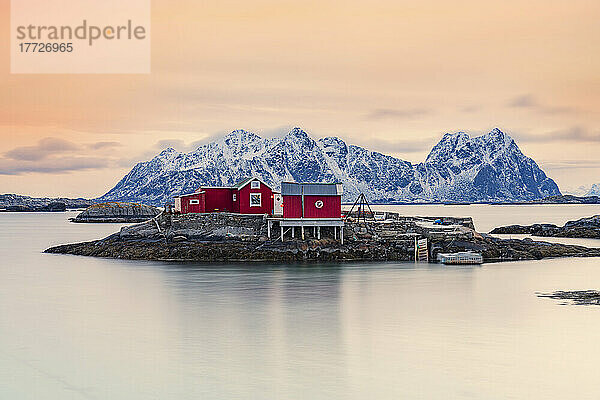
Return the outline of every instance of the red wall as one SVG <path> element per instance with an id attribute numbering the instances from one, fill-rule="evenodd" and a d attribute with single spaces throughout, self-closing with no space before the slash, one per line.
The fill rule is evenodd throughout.
<path id="1" fill-rule="evenodd" d="M 181 214 L 192 213 L 205 213 L 205 193 L 197 193 L 195 194 L 181 197 Z M 190 200 L 199 200 L 199 204 L 190 204 Z"/>
<path id="2" fill-rule="evenodd" d="M 301 200 L 301 196 L 289 196 L 283 195 L 283 218 L 301 218 L 302 216 Z"/>
<path id="3" fill-rule="evenodd" d="M 217 211 L 222 212 L 233 212 L 234 208 L 232 198 L 233 193 L 234 193 L 233 189 L 227 188 L 202 188 L 201 190 L 205 192 L 206 199 L 206 203 L 205 212 L 213 212 Z"/>
<path id="4" fill-rule="evenodd" d="M 305 195 L 304 206 L 305 209 L 304 218 L 341 218 L 341 196 L 313 196 Z M 319 209 L 315 206 L 315 202 L 319 200 L 323 202 L 323 207 Z"/>
<path id="5" fill-rule="evenodd" d="M 341 218 L 341 196 L 332 196 L 304 195 L 304 218 Z M 299 196 L 284 196 L 284 209 L 283 214 L 284 218 L 302 218 L 302 198 Z M 319 209 L 314 204 L 319 200 L 323 201 L 323 207 Z"/>
<path id="6" fill-rule="evenodd" d="M 237 195 L 239 207 L 239 213 L 246 214 L 267 214 L 271 215 L 273 210 L 273 194 L 272 190 L 261 182 L 260 189 L 251 189 L 251 182 L 239 190 Z M 261 207 L 250 207 L 250 193 L 261 193 Z"/>

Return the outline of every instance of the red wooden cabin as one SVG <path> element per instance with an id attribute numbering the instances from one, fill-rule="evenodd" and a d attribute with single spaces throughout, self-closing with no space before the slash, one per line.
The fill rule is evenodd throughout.
<path id="1" fill-rule="evenodd" d="M 283 182 L 281 191 L 283 196 L 283 218 L 341 218 L 341 204 L 342 184 L 312 183 L 299 183 Z"/>
<path id="2" fill-rule="evenodd" d="M 232 187 L 201 187 L 196 193 L 176 197 L 174 210 L 183 214 L 190 213 L 229 212 L 245 214 L 273 214 L 273 191 L 269 186 L 257 178 L 248 178 L 241 181 Z"/>

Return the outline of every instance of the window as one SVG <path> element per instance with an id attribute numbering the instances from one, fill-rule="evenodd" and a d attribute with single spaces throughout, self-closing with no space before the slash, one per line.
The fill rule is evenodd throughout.
<path id="1" fill-rule="evenodd" d="M 195 199 L 191 199 L 193 200 L 190 200 L 190 205 L 197 205 L 199 204 L 199 200 Z"/>
<path id="2" fill-rule="evenodd" d="M 260 189 L 260 181 L 255 180 L 251 182 L 251 189 Z"/>
<path id="3" fill-rule="evenodd" d="M 315 202 L 315 206 L 317 209 L 321 209 L 322 208 L 324 204 L 322 200 L 319 200 Z"/>
<path id="4" fill-rule="evenodd" d="M 233 195 L 232 201 L 233 199 L 234 202 L 237 201 L 237 196 L 235 192 Z"/>
<path id="5" fill-rule="evenodd" d="M 250 196 L 250 206 L 253 207 L 261 207 L 262 202 L 261 201 L 261 194 L 259 193 L 251 193 Z"/>

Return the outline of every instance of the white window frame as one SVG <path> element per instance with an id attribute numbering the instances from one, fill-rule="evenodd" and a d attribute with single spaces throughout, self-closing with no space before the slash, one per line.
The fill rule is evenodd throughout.
<path id="1" fill-rule="evenodd" d="M 251 180 L 250 186 L 251 184 L 251 189 L 260 189 L 260 181 L 256 180 L 252 181 Z"/>
<path id="2" fill-rule="evenodd" d="M 237 201 L 237 194 L 235 193 L 233 193 L 233 195 L 232 199 L 234 202 Z"/>
<path id="3" fill-rule="evenodd" d="M 197 199 L 191 199 L 189 204 L 192 205 L 199 205 L 200 203 L 201 202 Z"/>
<path id="4" fill-rule="evenodd" d="M 249 196 L 250 196 L 249 199 L 250 207 L 262 207 L 262 197 L 261 193 L 250 193 Z M 253 204 L 252 199 L 253 196 L 258 196 L 259 204 Z"/>

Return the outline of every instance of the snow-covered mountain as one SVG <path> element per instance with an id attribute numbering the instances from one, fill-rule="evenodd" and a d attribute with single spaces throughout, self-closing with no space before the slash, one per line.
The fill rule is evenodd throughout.
<path id="1" fill-rule="evenodd" d="M 581 197 L 592 196 L 600 196 L 600 183 L 589 185 L 582 185 L 574 189 L 572 188 L 568 188 L 565 190 L 563 190 L 563 194 L 567 194 Z"/>
<path id="2" fill-rule="evenodd" d="M 594 184 L 590 187 L 589 191 L 584 195 L 589 196 L 600 196 L 600 183 L 598 184 Z"/>
<path id="3" fill-rule="evenodd" d="M 173 196 L 194 191 L 201 185 L 229 186 L 248 176 L 256 176 L 277 188 L 282 181 L 313 182 L 342 182 L 344 186 L 344 201 L 352 201 L 363 191 L 371 201 L 380 202 L 404 201 L 409 202 L 462 202 L 493 201 L 508 202 L 532 200 L 560 194 L 558 187 L 538 166 L 534 160 L 524 156 L 512 138 L 497 128 L 482 136 L 471 138 L 464 132 L 446 134 L 433 148 L 424 162 L 416 164 L 346 143 L 337 137 L 328 137 L 316 140 L 299 128 L 295 128 L 283 137 L 265 138 L 244 130 L 236 130 L 216 141 L 202 146 L 187 154 L 168 148 L 149 161 L 139 163 L 112 189 L 98 200 L 136 201 L 149 204 L 160 205 L 172 200 Z"/>

